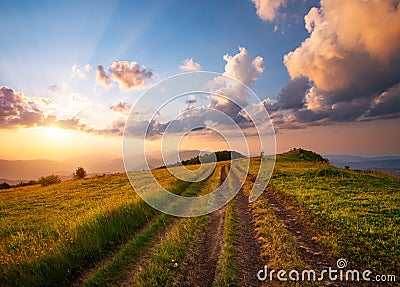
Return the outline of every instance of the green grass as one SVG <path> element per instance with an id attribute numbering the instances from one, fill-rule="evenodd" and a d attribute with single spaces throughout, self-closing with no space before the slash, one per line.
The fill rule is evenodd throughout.
<path id="1" fill-rule="evenodd" d="M 394 274 L 400 270 L 400 179 L 381 173 L 372 172 L 368 173 L 363 172 L 349 171 L 332 167 L 326 163 L 314 162 L 280 160 L 278 156 L 275 169 L 270 184 L 278 196 L 285 200 L 287 204 L 294 206 L 315 229 L 319 235 L 320 239 L 336 256 L 346 258 L 352 267 L 361 267 L 370 269 L 377 273 L 388 274 Z M 257 170 L 257 160 L 254 160 L 250 173 L 255 174 Z"/>
<path id="2" fill-rule="evenodd" d="M 174 221 L 174 217 L 162 213 L 157 219 L 124 246 L 112 259 L 99 270 L 93 274 L 84 282 L 84 286 L 114 286 L 119 280 L 123 279 L 133 266 L 140 256 L 144 254 L 152 244 L 152 240 L 156 239 L 159 234 L 165 230 Z M 181 196 L 192 196 L 196 195 L 207 180 L 206 178 L 204 181 L 196 182 L 187 187 Z"/>
<path id="3" fill-rule="evenodd" d="M 74 181 L 68 181 L 44 187 L 38 185 L 8 189 L 0 192 L 0 286 L 55 286 L 68 284 L 108 255 L 120 249 L 116 256 L 98 272 L 88 279 L 87 285 L 109 285 L 121 279 L 131 264 L 145 252 L 150 245 L 151 240 L 171 226 L 158 248 L 137 276 L 134 286 L 176 286 L 183 282 L 185 275 L 183 265 L 206 223 L 207 216 L 179 219 L 174 226 L 170 216 L 162 215 L 142 201 L 133 190 L 126 176 L 120 174 Z M 382 173 L 349 171 L 332 167 L 327 163 L 320 161 L 317 154 L 301 152 L 302 156 L 299 152 L 278 156 L 270 185 L 279 198 L 292 207 L 314 228 L 321 242 L 336 256 L 346 258 L 350 268 L 369 269 L 378 274 L 396 274 L 400 268 L 400 179 Z M 288 268 L 302 268 L 303 264 L 296 253 L 293 239 L 279 222 L 265 200 L 260 198 L 250 205 L 256 220 L 258 238 L 263 242 L 264 255 L 271 258 L 271 267 Z M 227 205 L 224 229 L 224 245 L 217 269 L 215 286 L 223 286 L 228 282 L 235 287 L 238 275 L 235 245 L 237 240 L 235 205 L 234 200 Z M 191 185 L 175 179 L 164 169 L 158 169 L 152 172 L 161 184 L 174 193 L 188 192 L 187 196 L 195 195 L 201 189 L 195 184 Z M 218 167 L 201 192 L 205 194 L 218 186 L 222 163 L 218 163 Z M 259 158 L 252 158 L 249 173 L 257 175 Z M 245 190 L 250 191 L 250 183 L 246 183 Z M 143 178 L 143 185 L 148 185 L 147 178 Z"/>
<path id="4" fill-rule="evenodd" d="M 179 286 L 185 279 L 185 274 L 183 274 L 182 264 L 191 252 L 190 250 L 199 239 L 200 234 L 205 227 L 207 220 L 207 216 L 199 216 L 201 217 L 181 218 L 174 227 L 170 230 L 148 262 L 144 266 L 133 282 L 132 286 Z M 220 164 L 218 164 L 213 176 L 210 177 L 204 187 L 200 190 L 200 196 L 218 188 L 221 174 Z"/>
<path id="5" fill-rule="evenodd" d="M 11 189 L 0 193 L 1 211 L 0 244 L 0 282 L 6 286 L 51 286 L 63 284 L 71 281 L 86 268 L 91 266 L 119 245 L 125 242 L 138 230 L 154 217 L 157 212 L 142 201 L 135 193 L 124 174 L 76 181 L 69 181 L 46 187 L 34 186 Z M 156 175 L 162 184 L 178 193 L 184 189 L 187 184 L 183 184 L 172 177 L 164 170 L 158 170 Z"/>
<path id="6" fill-rule="evenodd" d="M 294 239 L 276 217 L 268 202 L 265 198 L 261 197 L 249 205 L 254 218 L 256 228 L 257 240 L 261 241 L 262 251 L 261 256 L 267 258 L 269 261 L 268 267 L 275 270 L 284 269 L 288 270 L 295 269 L 299 270 L 304 269 L 305 265 L 300 258 L 297 252 Z M 243 192 L 247 195 L 249 195 L 252 188 L 253 183 L 247 180 L 243 186 Z"/>

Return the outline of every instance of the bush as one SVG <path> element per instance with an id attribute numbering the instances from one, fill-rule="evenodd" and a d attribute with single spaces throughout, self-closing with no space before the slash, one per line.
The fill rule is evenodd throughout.
<path id="1" fill-rule="evenodd" d="M 0 184 L 0 190 L 7 189 L 11 188 L 11 185 L 7 184 L 9 183 L 4 182 Z"/>
<path id="2" fill-rule="evenodd" d="M 85 178 L 87 174 L 86 170 L 82 167 L 78 167 L 74 173 L 73 174 L 73 178 L 76 179 L 81 179 Z"/>
<path id="3" fill-rule="evenodd" d="M 48 176 L 44 176 L 40 177 L 38 181 L 37 182 L 43 186 L 47 186 L 51 184 L 61 183 L 61 178 L 57 175 L 52 174 Z"/>
<path id="4" fill-rule="evenodd" d="M 33 180 L 31 180 L 27 182 L 22 182 L 22 181 L 19 183 L 13 186 L 16 187 L 22 187 L 26 186 L 35 185 L 39 183 Z"/>

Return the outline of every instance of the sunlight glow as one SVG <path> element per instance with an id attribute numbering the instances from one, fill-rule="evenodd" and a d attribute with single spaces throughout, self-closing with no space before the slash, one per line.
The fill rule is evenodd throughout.
<path id="1" fill-rule="evenodd" d="M 51 127 L 45 128 L 43 131 L 46 137 L 50 138 L 50 139 L 59 141 L 64 140 L 65 140 L 68 135 L 68 131 L 58 127 L 53 126 Z"/>

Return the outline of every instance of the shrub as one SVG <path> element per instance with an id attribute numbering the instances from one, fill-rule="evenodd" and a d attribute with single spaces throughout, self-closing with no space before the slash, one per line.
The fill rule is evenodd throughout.
<path id="1" fill-rule="evenodd" d="M 26 186 L 35 185 L 39 183 L 33 180 L 31 180 L 27 182 L 22 182 L 22 181 L 14 186 L 15 187 L 22 187 Z"/>
<path id="2" fill-rule="evenodd" d="M 11 185 L 7 184 L 9 183 L 4 182 L 0 184 L 0 190 L 7 189 L 11 188 Z"/>
<path id="3" fill-rule="evenodd" d="M 73 174 L 73 178 L 76 179 L 81 179 L 85 178 L 87 174 L 86 170 L 82 167 L 78 167 L 74 173 Z"/>
<path id="4" fill-rule="evenodd" d="M 40 177 L 38 181 L 37 182 L 43 186 L 47 186 L 51 184 L 55 184 L 61 182 L 61 178 L 57 175 L 52 174 L 48 176 L 44 176 Z"/>

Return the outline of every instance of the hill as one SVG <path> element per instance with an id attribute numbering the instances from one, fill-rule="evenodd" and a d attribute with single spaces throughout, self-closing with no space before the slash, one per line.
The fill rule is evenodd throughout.
<path id="1" fill-rule="evenodd" d="M 202 155 L 198 155 L 194 157 L 187 160 L 184 160 L 180 162 L 183 165 L 195 165 L 203 163 L 218 162 L 225 161 L 233 159 L 237 159 L 245 157 L 244 156 L 238 152 L 234 151 L 229 151 L 223 150 L 225 151 L 218 151 L 214 153 L 210 153 Z M 170 166 L 175 166 L 179 164 L 180 163 L 176 163 L 169 165 Z M 159 168 L 163 168 L 166 166 L 163 166 Z"/>
<path id="2" fill-rule="evenodd" d="M 318 154 L 312 151 L 305 150 L 301 148 L 293 148 L 293 149 L 287 152 L 285 152 L 279 155 L 277 155 L 277 159 L 287 161 L 303 161 L 318 162 L 322 162 L 329 163 L 329 161 Z"/>

